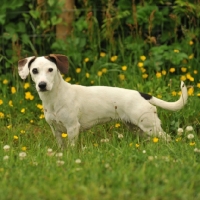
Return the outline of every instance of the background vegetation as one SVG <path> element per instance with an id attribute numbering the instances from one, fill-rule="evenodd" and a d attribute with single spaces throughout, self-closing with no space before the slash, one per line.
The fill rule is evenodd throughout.
<path id="1" fill-rule="evenodd" d="M 200 147 L 199 138 L 199 101 L 200 75 L 198 66 L 200 57 L 199 45 L 200 35 L 200 0 L 189 1 L 181 0 L 153 0 L 149 1 L 137 0 L 102 0 L 98 1 L 88 0 L 65 0 L 61 1 L 49 0 L 14 0 L 10 2 L 3 0 L 0 9 L 0 134 L 0 154 L 2 163 L 0 165 L 1 189 L 0 193 L 1 199 L 25 199 L 29 198 L 40 199 L 147 199 L 200 199 L 199 186 L 200 181 L 199 170 Z M 97 127 L 81 135 L 79 143 L 75 149 L 69 149 L 62 154 L 58 148 L 50 130 L 44 119 L 42 106 L 30 77 L 24 82 L 19 79 L 17 68 L 17 61 L 22 58 L 34 55 L 41 56 L 51 53 L 58 53 L 67 55 L 70 61 L 70 73 L 62 77 L 67 81 L 73 84 L 92 85 L 107 85 L 139 90 L 169 101 L 174 101 L 180 97 L 180 80 L 184 80 L 188 87 L 189 101 L 183 110 L 174 113 L 159 109 L 159 115 L 163 123 L 163 129 L 173 137 L 172 143 L 166 144 L 156 138 L 140 139 L 133 135 L 119 122 Z"/>

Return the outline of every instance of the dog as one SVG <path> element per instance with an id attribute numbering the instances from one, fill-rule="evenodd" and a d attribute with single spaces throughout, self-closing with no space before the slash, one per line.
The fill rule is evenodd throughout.
<path id="1" fill-rule="evenodd" d="M 170 136 L 163 131 L 161 127 L 161 122 L 157 115 L 157 110 L 155 106 L 157 106 L 167 110 L 176 111 L 181 109 L 186 104 L 188 96 L 187 89 L 183 81 L 181 84 L 181 89 L 182 93 L 178 101 L 172 102 L 167 102 L 150 95 L 133 90 L 115 87 L 99 86 L 89 86 L 73 85 L 63 80 L 61 74 L 67 74 L 69 66 L 68 58 L 66 56 L 58 54 L 51 54 L 47 56 L 37 57 L 33 56 L 18 61 L 18 69 L 19 75 L 23 80 L 30 74 L 43 105 L 45 118 L 51 128 L 53 133 L 56 138 L 59 146 L 63 148 L 66 145 L 62 136 L 63 132 L 68 134 L 68 143 L 74 145 L 78 137 L 79 132 L 90 128 L 95 125 L 115 120 L 121 120 L 131 128 L 132 128 L 136 125 L 145 133 L 150 136 L 155 136 L 166 139 L 167 141 L 170 140 Z"/>

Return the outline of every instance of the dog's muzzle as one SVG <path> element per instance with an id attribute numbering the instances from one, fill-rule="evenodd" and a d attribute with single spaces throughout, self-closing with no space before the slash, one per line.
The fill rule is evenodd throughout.
<path id="1" fill-rule="evenodd" d="M 39 83 L 38 86 L 40 89 L 40 91 L 47 91 L 46 85 L 47 86 L 46 82 L 43 81 Z"/>

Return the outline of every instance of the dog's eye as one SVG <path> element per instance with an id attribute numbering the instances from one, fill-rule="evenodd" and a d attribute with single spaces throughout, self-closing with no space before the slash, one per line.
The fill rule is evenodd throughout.
<path id="1" fill-rule="evenodd" d="M 32 70 L 33 74 L 37 74 L 38 72 L 37 68 L 35 68 Z"/>
<path id="2" fill-rule="evenodd" d="M 51 72 L 53 71 L 53 68 L 49 68 L 48 71 Z"/>

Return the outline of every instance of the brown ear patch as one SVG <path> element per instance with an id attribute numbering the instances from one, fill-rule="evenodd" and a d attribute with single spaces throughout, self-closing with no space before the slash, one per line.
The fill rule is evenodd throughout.
<path id="1" fill-rule="evenodd" d="M 28 61 L 25 57 L 25 59 L 19 60 L 18 63 L 18 70 L 21 71 L 27 62 Z"/>
<path id="2" fill-rule="evenodd" d="M 61 73 L 66 74 L 68 73 L 69 65 L 68 59 L 65 55 L 57 54 L 50 54 L 49 56 L 45 56 L 45 58 L 53 62 L 57 65 L 58 68 Z"/>

